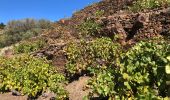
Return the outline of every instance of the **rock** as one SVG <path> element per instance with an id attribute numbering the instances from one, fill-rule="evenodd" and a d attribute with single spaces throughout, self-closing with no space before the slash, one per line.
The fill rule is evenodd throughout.
<path id="1" fill-rule="evenodd" d="M 21 93 L 15 90 L 10 91 L 12 92 L 12 95 L 19 96 L 21 96 Z"/>
<path id="2" fill-rule="evenodd" d="M 51 97 L 50 100 L 56 100 L 55 97 Z"/>

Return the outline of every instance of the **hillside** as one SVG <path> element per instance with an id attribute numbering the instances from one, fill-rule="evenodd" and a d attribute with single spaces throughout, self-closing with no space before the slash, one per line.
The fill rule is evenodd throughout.
<path id="1" fill-rule="evenodd" d="M 11 36 L 11 31 L 13 37 L 22 35 L 21 37 L 16 39 L 12 38 L 4 38 L 6 35 L 0 35 L 1 40 L 0 42 L 2 49 L 1 48 L 0 69 L 0 93 L 1 91 L 0 98 L 7 100 L 17 100 L 19 99 L 24 100 L 27 98 L 30 100 L 80 100 L 133 100 L 137 99 L 148 100 L 156 99 L 157 100 L 168 99 L 170 95 L 169 83 L 170 65 L 170 13 L 169 0 L 103 0 L 74 13 L 72 17 L 67 19 L 61 19 L 60 21 L 53 23 L 45 20 L 37 21 L 31 19 L 15 22 L 25 26 L 17 29 L 20 31 L 16 31 L 17 27 L 8 27 L 4 29 L 7 35 L 7 36 Z M 23 23 L 24 21 L 28 24 Z"/>

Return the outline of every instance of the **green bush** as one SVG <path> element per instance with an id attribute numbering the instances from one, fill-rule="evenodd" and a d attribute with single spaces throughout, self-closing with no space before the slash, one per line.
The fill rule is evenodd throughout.
<path id="1" fill-rule="evenodd" d="M 5 25 L 4 23 L 0 23 L 0 29 L 4 29 Z"/>
<path id="2" fill-rule="evenodd" d="M 122 52 L 117 50 L 120 48 L 120 45 L 116 43 L 113 43 L 111 39 L 109 38 L 99 38 L 90 42 L 87 42 L 83 41 L 79 44 L 77 44 L 71 43 L 68 47 L 67 45 L 66 52 L 68 57 L 68 61 L 66 65 L 66 69 L 68 73 L 68 74 L 72 75 L 76 74 L 80 74 L 82 71 L 86 71 L 92 67 L 94 66 L 96 67 L 97 65 L 100 69 L 100 65 L 109 65 L 117 58 L 118 54 L 118 52 Z M 88 68 L 89 66 L 90 68 Z"/>
<path id="3" fill-rule="evenodd" d="M 4 33 L 0 35 L 0 38 L 2 38 L 0 41 L 0 48 L 2 48 L 6 46 L 9 46 L 18 42 L 22 40 L 24 40 L 28 39 L 32 37 L 39 36 L 37 35 L 41 34 L 42 30 L 41 32 L 41 29 L 33 29 L 29 30 L 25 32 L 11 33 L 9 31 L 5 31 Z"/>
<path id="4" fill-rule="evenodd" d="M 167 75 L 165 71 L 165 67 L 167 64 L 167 60 L 166 58 L 169 53 L 170 49 L 170 45 L 166 43 L 141 42 L 137 44 L 132 48 L 125 53 L 121 54 L 120 59 L 118 63 L 113 63 L 114 65 L 109 67 L 105 67 L 105 69 L 98 69 L 97 74 L 94 74 L 93 78 L 89 81 L 89 87 L 93 90 L 93 94 L 97 93 L 100 97 L 104 97 L 121 100 L 128 99 L 150 100 L 154 99 L 158 100 L 167 96 L 167 84 L 166 86 Z M 112 67 L 114 66 L 119 66 L 117 67 Z"/>
<path id="5" fill-rule="evenodd" d="M 115 83 L 113 82 L 114 80 L 114 76 L 111 75 L 113 74 L 109 71 L 104 70 L 100 70 L 97 74 L 99 75 L 95 76 L 95 78 L 93 78 L 90 80 L 89 80 L 88 84 L 90 84 L 92 89 L 93 89 L 93 93 L 97 93 L 100 97 L 101 98 L 107 97 L 111 97 L 116 93 L 113 91 L 115 87 Z"/>
<path id="6" fill-rule="evenodd" d="M 105 12 L 103 11 L 105 10 L 97 10 L 94 15 L 95 17 L 99 17 L 103 16 Z"/>
<path id="7" fill-rule="evenodd" d="M 43 29 L 47 29 L 51 28 L 52 24 L 50 21 L 42 19 L 41 20 L 37 20 L 26 18 L 28 19 L 18 20 L 13 20 L 7 23 L 7 26 L 6 24 L 4 31 L 5 29 L 4 33 L 0 35 L 0 38 L 2 38 L 0 41 L 0 48 L 14 44 L 20 41 L 28 39 L 32 37 L 35 37 L 41 34 Z"/>
<path id="8" fill-rule="evenodd" d="M 43 39 L 39 39 L 41 40 L 31 41 L 33 42 L 26 41 L 22 42 L 18 45 L 14 46 L 14 52 L 17 54 L 24 53 L 28 53 L 33 52 L 39 49 L 44 47 L 46 43 L 45 42 Z"/>
<path id="9" fill-rule="evenodd" d="M 0 91 L 2 92 L 10 90 L 15 90 L 25 95 L 26 94 L 31 97 L 36 97 L 47 90 L 48 89 L 49 89 L 55 93 L 56 93 L 58 99 L 60 100 L 67 97 L 67 93 L 64 89 L 62 85 L 65 81 L 66 83 L 65 77 L 61 74 L 57 73 L 55 69 L 44 59 L 36 58 L 32 56 L 23 54 L 25 55 L 23 55 L 13 58 L 9 59 L 3 58 L 0 59 Z"/>
<path id="10" fill-rule="evenodd" d="M 5 28 L 5 29 L 11 33 L 25 32 L 32 29 L 37 28 L 43 29 L 47 29 L 51 27 L 51 22 L 48 20 L 42 19 L 38 20 L 27 18 L 26 19 L 18 20 L 13 20 L 8 22 Z"/>
<path id="11" fill-rule="evenodd" d="M 166 73 L 169 74 L 170 74 L 170 56 L 168 56 L 167 55 L 168 63 L 166 66 Z"/>
<path id="12" fill-rule="evenodd" d="M 135 2 L 134 3 L 132 7 L 130 7 L 130 10 L 135 11 L 139 11 L 145 9 L 150 9 L 159 7 L 164 6 L 166 6 L 170 4 L 170 0 L 138 0 Z"/>
<path id="13" fill-rule="evenodd" d="M 41 19 L 39 20 L 38 21 L 37 26 L 42 29 L 47 29 L 52 28 L 52 25 L 50 21 L 45 19 Z"/>
<path id="14" fill-rule="evenodd" d="M 99 35 L 100 31 L 102 27 L 103 26 L 98 23 L 94 21 L 96 20 L 88 18 L 84 21 L 84 22 L 79 25 L 78 26 L 77 28 L 80 32 L 80 36 L 92 36 Z"/>

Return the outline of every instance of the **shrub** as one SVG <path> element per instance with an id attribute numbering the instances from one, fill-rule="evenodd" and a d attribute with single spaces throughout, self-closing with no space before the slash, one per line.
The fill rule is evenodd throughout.
<path id="1" fill-rule="evenodd" d="M 39 40 L 37 40 L 32 42 L 26 41 L 22 42 L 18 45 L 14 46 L 14 50 L 16 54 L 24 53 L 28 53 L 33 52 L 39 49 L 44 47 L 45 45 L 45 41 L 41 39 Z"/>
<path id="2" fill-rule="evenodd" d="M 83 36 L 92 36 L 99 35 L 99 33 L 102 27 L 103 26 L 98 23 L 94 21 L 96 20 L 88 18 L 86 19 L 88 20 L 86 20 L 82 23 L 80 25 L 79 24 L 77 28 L 80 32 L 80 35 Z"/>
<path id="3" fill-rule="evenodd" d="M 98 69 L 97 74 L 94 74 L 93 78 L 89 81 L 90 88 L 93 90 L 93 94 L 96 93 L 101 97 L 118 99 L 122 100 L 123 99 L 142 99 L 146 100 L 159 99 L 163 98 L 167 96 L 167 86 L 166 84 L 167 76 L 165 72 L 165 66 L 167 65 L 167 61 L 166 57 L 170 50 L 170 45 L 166 43 L 141 42 L 135 45 L 135 46 L 125 53 L 121 54 L 119 62 L 119 63 L 115 64 L 120 66 L 118 67 L 109 66 L 111 67 L 105 67 L 105 69 Z"/>
<path id="4" fill-rule="evenodd" d="M 42 19 L 38 20 L 27 18 L 26 19 L 18 20 L 13 20 L 8 22 L 5 28 L 6 28 L 6 30 L 10 31 L 10 33 L 25 32 L 27 31 L 35 28 L 46 29 L 51 27 L 51 22 L 48 20 Z"/>
<path id="5" fill-rule="evenodd" d="M 103 11 L 105 10 L 97 10 L 94 15 L 95 17 L 99 17 L 103 16 L 105 12 Z"/>
<path id="6" fill-rule="evenodd" d="M 48 89 L 49 89 L 54 92 L 55 92 L 58 98 L 59 99 L 67 97 L 67 93 L 62 86 L 62 82 L 63 84 L 65 81 L 65 77 L 61 74 L 57 73 L 53 67 L 44 59 L 36 58 L 32 56 L 23 54 L 25 55 L 23 55 L 13 58 L 9 59 L 3 58 L 0 59 L 0 82 L 0 88 L 1 92 L 7 91 L 10 90 L 15 90 L 21 93 L 22 94 L 26 94 L 31 97 L 35 97 L 46 91 Z"/>
<path id="7" fill-rule="evenodd" d="M 4 23 L 0 23 L 0 29 L 4 29 L 5 25 Z"/>
<path id="8" fill-rule="evenodd" d="M 14 44 L 22 40 L 24 40 L 28 39 L 32 37 L 38 36 L 41 32 L 41 30 L 37 29 L 33 29 L 31 30 L 26 31 L 28 32 L 24 32 L 14 33 L 15 34 L 8 32 L 10 31 L 7 31 L 0 35 L 0 38 L 2 38 L 0 41 L 0 48 L 2 48 L 6 46 L 11 46 L 9 45 Z"/>
<path id="9" fill-rule="evenodd" d="M 19 20 L 13 20 L 8 22 L 5 28 L 7 29 L 5 30 L 7 30 L 11 33 L 24 32 L 31 29 L 36 27 L 36 21 L 33 19 L 29 19 L 28 17 L 27 19 Z"/>
<path id="10" fill-rule="evenodd" d="M 138 0 L 135 2 L 134 3 L 132 7 L 130 7 L 130 10 L 135 11 L 139 11 L 145 9 L 149 9 L 156 8 L 161 6 L 165 6 L 170 4 L 170 0 Z"/>
<path id="11" fill-rule="evenodd" d="M 167 56 L 168 64 L 166 66 L 166 73 L 169 74 L 170 74 L 170 56 Z"/>
<path id="12" fill-rule="evenodd" d="M 39 21 L 38 19 L 38 27 L 42 29 L 47 29 L 51 28 L 52 24 L 49 20 L 44 19 L 40 19 Z"/>
<path id="13" fill-rule="evenodd" d="M 0 40 L 0 46 L 1 48 L 7 46 L 8 46 L 12 44 L 14 44 L 22 40 L 29 39 L 29 38 L 37 36 L 41 34 L 42 33 L 42 29 L 46 29 L 51 28 L 51 24 L 52 25 L 50 21 L 44 19 L 38 20 L 31 19 L 27 18 L 28 19 L 19 20 L 15 20 L 8 22 L 8 23 L 5 28 L 5 32 L 3 34 L 2 33 L 0 37 L 3 37 L 3 40 Z"/>
<path id="14" fill-rule="evenodd" d="M 101 97 L 99 98 L 108 99 L 108 97 L 111 97 L 115 94 L 113 90 L 114 90 L 115 86 L 115 83 L 113 82 L 114 80 L 114 76 L 111 75 L 113 74 L 109 71 L 103 70 L 101 70 L 96 77 L 91 79 L 92 80 L 89 80 L 88 84 L 90 84 L 92 89 L 93 89 L 93 93 L 96 93 Z M 93 95 L 92 93 L 91 95 Z"/>
<path id="15" fill-rule="evenodd" d="M 141 42 L 126 53 L 126 54 L 122 60 L 122 63 L 124 67 L 124 68 L 121 69 L 130 77 L 132 77 L 128 80 L 128 84 L 132 85 L 130 86 L 132 87 L 136 87 L 137 91 L 139 90 L 140 92 L 137 92 L 137 95 L 141 95 L 143 93 L 143 95 L 144 95 L 146 91 L 142 91 L 142 93 L 139 87 L 141 87 L 149 89 L 150 86 L 151 90 L 156 89 L 157 89 L 158 94 L 157 95 L 165 96 L 166 92 L 166 79 L 165 66 L 167 62 L 167 60 L 165 59 L 167 55 L 167 52 L 170 50 L 168 45 L 165 43 L 153 43 Z"/>
<path id="16" fill-rule="evenodd" d="M 68 72 L 71 76 L 75 74 L 81 74 L 82 71 L 87 71 L 87 69 L 91 69 L 87 67 L 90 67 L 104 65 L 109 65 L 117 58 L 118 50 L 120 47 L 120 45 L 116 43 L 115 42 L 114 44 L 110 38 L 99 38 L 93 41 L 89 42 L 82 41 L 80 44 L 73 44 L 73 43 L 68 46 L 67 46 L 66 50 L 68 58 L 68 63 L 66 64 L 66 68 Z"/>

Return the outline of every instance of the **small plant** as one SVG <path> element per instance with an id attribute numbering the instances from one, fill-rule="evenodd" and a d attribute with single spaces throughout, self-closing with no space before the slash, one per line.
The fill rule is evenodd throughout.
<path id="1" fill-rule="evenodd" d="M 16 54 L 24 53 L 28 53 L 33 52 L 45 46 L 46 42 L 45 44 L 45 41 L 40 39 L 41 40 L 38 40 L 31 42 L 28 41 L 22 42 L 18 45 L 14 46 L 14 50 Z"/>
<path id="2" fill-rule="evenodd" d="M 118 55 L 118 50 L 120 47 L 120 45 L 116 43 L 113 43 L 111 39 L 109 38 L 99 38 L 93 41 L 89 42 L 82 41 L 80 44 L 73 44 L 73 43 L 69 45 L 66 49 L 67 54 L 68 58 L 68 61 L 66 65 L 66 68 L 68 72 L 71 76 L 75 74 L 79 74 L 83 71 L 87 71 L 87 68 L 90 67 L 95 66 L 108 65 L 108 66 L 114 62 Z M 120 50 L 119 52 L 121 52 Z"/>
<path id="3" fill-rule="evenodd" d="M 165 66 L 167 61 L 166 60 L 166 52 L 168 52 L 168 48 L 167 50 L 168 45 L 165 43 L 161 43 L 145 42 L 141 42 L 139 43 L 126 53 L 121 61 L 121 64 L 123 64 L 121 71 L 127 74 L 127 82 L 126 86 L 129 87 L 129 86 L 132 87 L 128 89 L 137 89 L 137 95 L 145 94 L 146 93 L 145 91 L 141 91 L 140 87 L 141 88 L 146 88 L 147 90 L 148 91 L 157 91 L 153 89 L 156 88 L 157 88 L 158 94 L 156 95 L 162 95 L 166 93 L 166 86 L 165 82 L 166 82 Z M 138 88 L 139 86 L 140 88 Z"/>
<path id="4" fill-rule="evenodd" d="M 98 24 L 100 23 L 95 22 L 95 20 L 88 18 L 86 18 L 88 19 L 84 21 L 86 22 L 81 23 L 83 24 L 78 25 L 77 29 L 78 28 L 79 31 L 80 29 L 80 35 L 83 36 L 92 36 L 99 35 L 100 31 L 102 27 L 102 25 Z"/>
<path id="5" fill-rule="evenodd" d="M 0 29 L 4 29 L 5 25 L 4 23 L 0 23 Z"/>
<path id="6" fill-rule="evenodd" d="M 100 17 L 104 15 L 104 10 L 97 10 L 94 15 L 96 17 Z"/>
<path id="7" fill-rule="evenodd" d="M 15 90 L 19 92 L 24 95 L 26 94 L 30 97 L 36 97 L 40 95 L 44 92 L 49 89 L 55 93 L 56 93 L 58 99 L 59 97 L 60 99 L 60 100 L 67 97 L 67 93 L 62 86 L 63 86 L 64 82 L 66 82 L 65 77 L 61 74 L 57 73 L 53 67 L 44 59 L 36 58 L 32 56 L 24 54 L 18 57 L 13 58 L 9 59 L 3 58 L 0 59 L 0 91 L 2 92 L 10 90 Z"/>
<path id="8" fill-rule="evenodd" d="M 138 11 L 146 9 L 150 9 L 155 8 L 162 6 L 165 6 L 170 4 L 170 0 L 138 0 L 135 2 L 134 3 L 132 7 L 130 7 L 130 10 L 135 11 L 135 12 Z"/>
<path id="9" fill-rule="evenodd" d="M 166 66 L 166 73 L 169 74 L 170 74 L 170 56 L 168 56 L 167 59 L 168 60 L 168 64 Z"/>
<path id="10" fill-rule="evenodd" d="M 100 97 L 101 98 L 108 97 L 112 97 L 115 93 L 114 94 L 115 83 L 113 82 L 114 80 L 114 75 L 113 77 L 111 72 L 110 74 L 110 71 L 103 70 L 103 71 L 101 70 L 98 74 L 98 75 L 91 79 L 88 84 L 92 87 L 89 88 L 93 88 L 92 94 L 95 93 L 97 93 Z"/>
<path id="11" fill-rule="evenodd" d="M 167 93 L 169 96 L 170 92 L 170 56 L 168 54 L 167 58 L 168 62 L 166 66 L 165 67 L 165 71 L 167 75 L 167 79 L 166 84 L 169 86 L 167 87 L 168 89 Z"/>
<path id="12" fill-rule="evenodd" d="M 119 100 L 132 99 L 153 100 L 151 99 L 157 100 L 162 99 L 167 96 L 167 88 L 166 82 L 167 78 L 165 70 L 165 66 L 169 64 L 166 63 L 168 63 L 166 58 L 169 51 L 170 46 L 166 43 L 165 42 L 161 43 L 147 42 L 141 42 L 136 44 L 133 48 L 129 49 L 126 53 L 122 53 L 116 63 L 112 63 L 113 65 L 108 66 L 102 69 L 93 69 L 91 68 L 92 73 L 96 73 L 92 78 L 89 82 L 89 87 L 93 90 L 92 94 L 98 93 L 99 97 Z M 94 95 L 88 94 L 92 97 Z M 118 66 L 120 67 L 115 67 Z"/>
<path id="13" fill-rule="evenodd" d="M 34 37 L 35 37 L 41 34 L 44 28 L 45 29 L 51 29 L 52 27 L 52 23 L 50 21 L 42 19 L 38 20 L 30 19 L 31 18 L 27 18 L 25 19 L 19 20 L 15 20 L 9 21 L 5 27 L 4 28 L 3 34 L 0 34 L 0 38 L 2 37 L 4 39 L 0 39 L 0 44 L 0 48 L 2 48 L 6 46 L 9 46 L 16 43 L 21 41 L 24 40 Z"/>

